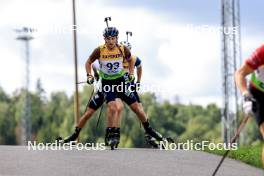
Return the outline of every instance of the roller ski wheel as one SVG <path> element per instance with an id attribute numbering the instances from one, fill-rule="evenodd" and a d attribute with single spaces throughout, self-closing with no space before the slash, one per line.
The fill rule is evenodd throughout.
<path id="1" fill-rule="evenodd" d="M 57 137 L 55 141 L 58 145 L 60 142 L 60 144 L 64 143 L 64 142 L 63 138 L 59 136 L 60 137 Z"/>
<path id="2" fill-rule="evenodd" d="M 159 146 L 159 144 L 158 144 L 156 139 L 148 134 L 145 134 L 145 138 L 148 144 L 153 148 L 158 148 Z"/>
<path id="3" fill-rule="evenodd" d="M 158 139 L 146 133 L 145 136 L 147 143 L 153 148 L 160 148 L 160 143 L 161 141 L 171 143 L 175 143 L 173 139 L 170 137 L 166 137 L 166 138 L 161 136 L 160 134 Z M 162 148 L 164 148 L 163 146 Z"/>
<path id="4" fill-rule="evenodd" d="M 175 142 L 171 137 L 168 137 L 164 139 L 166 140 L 170 143 L 175 143 Z"/>
<path id="5" fill-rule="evenodd" d="M 73 141 L 72 139 L 72 141 L 67 139 L 68 138 L 64 138 L 63 140 L 63 138 L 59 136 L 59 137 L 56 138 L 55 142 L 58 144 L 70 143 L 74 145 L 78 144 L 77 143 L 77 141 Z"/>
<path id="6" fill-rule="evenodd" d="M 119 143 L 118 139 L 114 138 L 112 140 L 111 138 L 108 142 L 109 146 L 110 146 L 111 150 L 113 150 L 117 148 Z"/>

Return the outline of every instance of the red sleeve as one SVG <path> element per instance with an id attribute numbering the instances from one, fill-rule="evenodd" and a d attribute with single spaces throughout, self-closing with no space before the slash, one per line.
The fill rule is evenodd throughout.
<path id="1" fill-rule="evenodd" d="M 250 67 L 255 70 L 262 65 L 264 65 L 264 45 L 262 45 L 262 46 L 255 50 L 255 51 L 252 55 L 252 56 L 247 59 L 246 59 L 245 63 Z"/>

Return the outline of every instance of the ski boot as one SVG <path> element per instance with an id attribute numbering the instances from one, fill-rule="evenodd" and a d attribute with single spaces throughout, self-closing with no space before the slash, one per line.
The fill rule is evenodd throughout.
<path id="1" fill-rule="evenodd" d="M 169 137 L 161 137 L 163 136 L 159 133 L 155 131 L 154 131 L 155 133 L 155 135 L 153 135 L 154 133 L 152 133 L 152 135 L 148 133 L 146 131 L 145 134 L 145 138 L 148 144 L 152 146 L 154 148 L 160 148 L 160 143 L 162 140 L 165 144 L 166 142 L 171 143 L 175 143 L 173 139 Z M 161 146 L 163 150 L 164 149 L 165 149 L 163 145 Z"/>
<path id="2" fill-rule="evenodd" d="M 159 144 L 157 142 L 155 138 L 150 135 L 146 133 L 145 134 L 145 138 L 147 143 L 154 148 L 159 148 Z"/>
<path id="3" fill-rule="evenodd" d="M 147 128 L 149 129 L 145 131 L 145 138 L 148 144 L 149 144 L 154 148 L 159 148 L 159 143 L 160 141 L 164 141 L 164 139 L 161 134 L 157 132 L 152 128 L 150 127 L 151 128 Z"/>
<path id="4" fill-rule="evenodd" d="M 105 144 L 106 146 L 110 146 L 111 148 L 111 150 L 113 150 L 118 147 L 120 135 L 120 132 L 119 134 L 117 128 L 108 128 L 106 129 Z"/>
<path id="5" fill-rule="evenodd" d="M 115 148 L 118 148 L 118 146 L 120 142 L 120 128 L 115 128 L 114 131 L 114 139 L 115 137 L 117 144 L 116 142 Z"/>
<path id="6" fill-rule="evenodd" d="M 64 143 L 68 143 L 76 141 L 76 140 L 78 137 L 81 130 L 81 128 L 77 127 L 76 126 L 74 133 L 71 135 L 63 139 L 62 137 L 58 137 L 56 140 L 56 142 L 63 144 Z"/>
<path id="7" fill-rule="evenodd" d="M 154 148 L 158 148 L 160 147 L 160 143 L 161 141 L 165 142 L 174 143 L 174 140 L 172 138 L 168 137 L 167 138 L 163 137 L 160 133 L 154 130 L 150 125 L 148 121 L 147 122 L 143 122 L 143 126 L 145 130 L 145 138 L 148 144 L 152 146 Z"/>
<path id="8" fill-rule="evenodd" d="M 106 128 L 105 139 L 105 146 L 109 146 L 108 140 L 109 142 L 109 135 L 112 130 L 112 128 L 108 127 Z"/>

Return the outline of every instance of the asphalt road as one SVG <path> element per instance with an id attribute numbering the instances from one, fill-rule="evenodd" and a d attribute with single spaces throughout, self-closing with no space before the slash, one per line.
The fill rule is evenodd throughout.
<path id="1" fill-rule="evenodd" d="M 76 175 L 99 176 L 211 176 L 213 171 L 221 157 L 203 152 L 189 151 L 164 151 L 152 149 L 120 149 L 112 151 L 108 150 L 99 151 L 83 150 L 79 151 L 75 149 L 67 151 L 63 150 L 56 151 L 52 150 L 48 150 L 28 151 L 28 148 L 24 146 L 0 146 L 0 175 L 25 176 L 38 175 L 53 176 Z M 234 160 L 226 159 L 219 171 L 218 176 L 264 176 L 264 171 Z"/>

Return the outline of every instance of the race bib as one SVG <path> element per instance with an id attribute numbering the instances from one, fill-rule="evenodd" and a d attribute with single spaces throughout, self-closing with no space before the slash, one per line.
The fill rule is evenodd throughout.
<path id="1" fill-rule="evenodd" d="M 114 60 L 112 61 L 100 61 L 100 70 L 104 73 L 108 75 L 111 75 L 119 73 L 123 70 L 123 60 Z"/>

